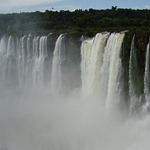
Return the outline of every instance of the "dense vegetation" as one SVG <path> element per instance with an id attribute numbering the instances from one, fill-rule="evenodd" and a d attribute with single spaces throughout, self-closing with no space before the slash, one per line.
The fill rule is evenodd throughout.
<path id="1" fill-rule="evenodd" d="M 119 9 L 121 8 L 112 7 L 111 9 L 101 10 L 90 9 L 88 10 L 76 10 L 72 12 L 68 11 L 52 11 L 46 10 L 45 12 L 41 12 L 37 11 L 38 12 L 24 13 L 1 14 L 0 15 L 0 33 L 27 33 L 31 32 L 33 33 L 37 33 L 60 32 L 66 32 L 80 34 L 78 33 L 85 34 L 91 36 L 95 35 L 95 33 L 105 31 L 112 31 L 110 32 L 126 30 L 137 32 L 150 32 L 150 10 L 144 9 L 146 10 Z"/>

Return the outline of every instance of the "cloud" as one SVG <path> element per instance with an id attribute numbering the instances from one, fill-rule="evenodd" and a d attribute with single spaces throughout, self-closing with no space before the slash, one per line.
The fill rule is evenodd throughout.
<path id="1" fill-rule="evenodd" d="M 147 5 L 143 8 L 147 9 L 150 9 L 150 5 Z"/>
<path id="2" fill-rule="evenodd" d="M 0 0 L 0 5 L 6 6 L 10 6 L 10 5 L 14 7 L 19 6 L 27 6 L 40 4 L 48 2 L 51 3 L 53 3 L 58 2 L 63 0 L 41 0 L 43 1 L 39 0 Z"/>
<path id="3" fill-rule="evenodd" d="M 37 5 L 41 5 L 41 6 L 46 3 L 50 4 L 53 3 L 59 2 L 63 0 L 0 0 L 0 9 L 2 13 L 2 11 L 4 12 L 8 12 L 12 10 L 15 10 L 15 8 L 17 9 L 21 7 L 29 7 Z"/>
<path id="4" fill-rule="evenodd" d="M 81 9 L 81 7 L 80 6 L 70 5 L 64 5 L 60 6 L 56 6 L 54 9 L 59 11 L 60 10 L 66 10 L 73 11 L 77 9 Z"/>

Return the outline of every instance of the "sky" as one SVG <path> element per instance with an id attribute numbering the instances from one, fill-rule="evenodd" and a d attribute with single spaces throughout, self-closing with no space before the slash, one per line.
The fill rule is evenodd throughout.
<path id="1" fill-rule="evenodd" d="M 52 10 L 52 8 L 54 8 L 53 10 L 68 10 L 73 11 L 77 9 L 87 9 L 91 8 L 96 9 L 104 9 L 111 8 L 111 6 L 116 6 L 119 8 L 123 8 L 142 9 L 150 9 L 150 0 L 0 0 L 0 13 L 11 13 L 28 12 L 39 11 Z"/>

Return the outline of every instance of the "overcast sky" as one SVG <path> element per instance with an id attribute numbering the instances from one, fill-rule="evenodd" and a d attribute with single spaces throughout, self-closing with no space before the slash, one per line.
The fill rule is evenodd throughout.
<path id="1" fill-rule="evenodd" d="M 39 11 L 52 10 L 52 6 L 54 9 L 55 10 L 68 10 L 72 11 L 76 9 L 90 9 L 88 8 L 102 9 L 111 8 L 111 6 L 116 6 L 120 8 L 128 8 L 139 9 L 143 9 L 145 8 L 150 9 L 150 0 L 0 0 L 0 13 L 5 13 L 20 12 L 24 12 Z"/>

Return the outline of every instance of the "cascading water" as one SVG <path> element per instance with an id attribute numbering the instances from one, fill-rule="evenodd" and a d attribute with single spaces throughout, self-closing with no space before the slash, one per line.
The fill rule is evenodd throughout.
<path id="1" fill-rule="evenodd" d="M 34 39 L 35 45 L 34 43 L 35 48 L 34 46 L 35 57 L 36 56 L 34 59 L 35 59 L 34 64 L 34 70 L 33 72 L 34 76 L 34 80 L 33 80 L 36 86 L 36 83 L 38 83 L 38 85 L 42 86 L 44 84 L 44 80 L 45 76 L 44 78 L 45 69 L 49 69 L 47 68 L 45 68 L 45 60 L 48 56 L 47 51 L 47 36 L 41 36 L 43 37 L 38 38 L 40 37 L 36 37 L 36 39 Z M 39 44 L 38 46 L 36 42 L 37 42 L 38 40 Z M 39 51 L 36 50 L 39 48 Z"/>
<path id="2" fill-rule="evenodd" d="M 32 86 L 32 79 L 33 81 L 32 76 L 33 65 L 32 52 L 33 52 L 32 47 L 32 38 L 30 34 L 27 38 L 27 39 L 26 43 L 27 41 L 26 54 L 27 56 L 26 57 L 25 72 L 25 80 L 26 86 Z"/>
<path id="3" fill-rule="evenodd" d="M 1 72 L 2 76 L 1 74 L 1 79 L 3 83 L 4 86 L 9 86 L 11 87 L 15 85 L 13 84 L 17 84 L 17 72 L 16 68 L 17 64 L 15 57 L 16 53 L 15 48 L 14 39 L 11 35 L 8 39 L 8 40 L 4 38 L 5 39 L 1 39 L 1 46 L 2 44 L 1 51 L 1 69 L 0 67 Z"/>
<path id="4" fill-rule="evenodd" d="M 25 86 L 26 78 L 26 40 L 27 36 L 22 36 L 24 37 L 20 38 L 19 45 L 19 49 L 21 50 L 18 50 L 18 54 L 17 59 L 18 57 L 18 72 L 19 86 L 21 88 Z"/>
<path id="5" fill-rule="evenodd" d="M 99 99 L 103 100 L 108 110 L 111 107 L 116 107 L 113 105 L 117 105 L 120 101 L 120 93 L 121 87 L 119 86 L 120 82 L 120 77 L 122 72 L 122 68 L 120 55 L 122 46 L 123 39 L 125 34 L 123 33 L 116 33 L 118 34 L 112 33 L 109 37 L 109 33 L 105 33 L 101 34 L 97 34 L 95 38 L 90 40 L 87 40 L 83 41 L 81 48 L 82 62 L 81 61 L 82 82 L 82 94 L 88 96 L 95 96 L 97 95 Z"/>
<path id="6" fill-rule="evenodd" d="M 144 106 L 144 110 L 146 110 L 147 112 L 147 110 L 150 106 L 150 40 L 147 46 L 146 57 L 145 69 L 144 82 L 144 88 L 145 100 L 146 102 Z"/>
<path id="7" fill-rule="evenodd" d="M 0 71 L 1 69 L 0 77 L 2 81 L 0 85 L 10 86 L 29 87 L 41 87 L 46 83 L 51 82 L 51 88 L 55 91 L 61 91 L 62 87 L 64 88 L 65 84 L 62 78 L 64 74 L 64 69 L 62 74 L 62 66 L 66 60 L 66 52 L 65 39 L 63 34 L 61 34 L 56 41 L 54 50 L 53 55 L 52 67 L 52 71 L 47 72 L 50 68 L 50 63 L 46 65 L 46 58 L 50 59 L 48 55 L 48 36 L 37 36 L 33 37 L 30 35 L 26 35 L 20 38 L 11 36 L 7 37 L 7 36 L 2 37 L 0 43 Z M 121 85 L 120 78 L 122 74 L 122 67 L 120 55 L 121 49 L 125 33 L 99 33 L 94 38 L 85 40 L 82 42 L 81 49 L 82 62 L 81 63 L 82 93 L 85 96 L 93 96 L 102 99 L 108 109 L 114 105 L 118 104 L 121 98 L 120 97 Z M 129 74 L 129 85 L 130 107 L 130 112 L 140 105 L 140 94 L 137 81 L 140 80 L 138 76 L 138 67 L 136 55 L 136 50 L 134 44 L 135 37 L 133 37 L 132 42 L 130 55 Z M 145 96 L 145 100 L 148 101 L 148 89 L 149 71 L 148 66 L 149 52 L 148 54 L 149 44 L 147 47 L 147 51 L 145 69 L 145 75 L 144 82 L 145 86 L 144 90 Z M 51 72 L 51 76 L 46 74 Z"/>
<path id="8" fill-rule="evenodd" d="M 41 72 L 39 65 L 40 61 L 39 60 L 39 43 L 40 37 L 38 36 L 36 37 L 34 37 L 33 42 L 33 55 L 34 65 L 33 63 L 34 67 L 33 76 L 33 81 L 32 81 L 35 86 L 37 82 L 38 84 L 38 80 L 40 83 L 41 81 L 40 75 L 41 76 L 39 72 Z"/>
<path id="9" fill-rule="evenodd" d="M 1 67 L 0 69 L 2 73 L 1 77 L 5 85 L 12 86 L 18 86 L 21 88 L 25 87 L 23 88 L 42 86 L 44 83 L 44 76 L 45 70 L 46 70 L 50 69 L 45 67 L 45 60 L 48 56 L 47 51 L 47 36 L 43 36 L 39 37 L 39 36 L 33 38 L 31 35 L 27 35 L 29 36 L 24 36 L 19 39 L 12 36 L 9 36 L 8 41 L 6 37 L 2 37 L 0 47 L 1 51 L 0 55 L 1 59 Z"/>
<path id="10" fill-rule="evenodd" d="M 135 47 L 134 43 L 135 39 L 135 35 L 134 34 L 132 41 L 130 55 L 129 70 L 129 88 L 130 104 L 130 112 L 134 110 L 137 104 L 135 104 L 139 101 L 137 100 L 138 98 L 136 97 L 135 88 L 136 88 L 134 84 L 136 84 L 133 82 L 137 82 L 137 76 L 136 78 L 137 74 L 136 76 L 137 72 L 136 71 L 138 66 L 137 65 L 137 61 Z"/>
<path id="11" fill-rule="evenodd" d="M 109 35 L 109 33 L 100 33 L 99 35 L 98 33 L 92 41 L 87 41 L 83 42 L 81 49 L 82 59 L 81 67 L 83 83 L 82 84 L 84 87 L 82 87 L 82 90 L 86 92 L 83 92 L 87 94 L 90 96 L 95 96 L 99 95 L 100 81 L 100 71 L 102 64 L 103 54 L 106 42 Z M 85 86 L 86 89 L 84 89 Z"/>
<path id="12" fill-rule="evenodd" d="M 40 36 L 26 35 L 21 37 L 11 36 L 5 36 L 1 38 L 0 43 L 0 149 L 17 150 L 15 149 L 27 150 L 39 150 L 43 149 L 62 150 L 89 150 L 93 149 L 114 150 L 149 150 L 150 145 L 148 140 L 150 136 L 149 132 L 150 118 L 147 114 L 146 118 L 140 119 L 124 118 L 121 112 L 120 105 L 121 101 L 129 102 L 130 114 L 134 113 L 138 114 L 137 107 L 144 108 L 140 102 L 141 93 L 138 81 L 142 82 L 138 72 L 138 59 L 136 55 L 136 49 L 134 41 L 136 37 L 133 37 L 130 55 L 129 70 L 129 81 L 125 81 L 129 84 L 129 99 L 123 99 L 121 95 L 123 91 L 122 84 L 124 76 L 122 60 L 122 47 L 124 46 L 125 36 L 125 32 L 117 33 L 98 33 L 94 38 L 83 40 L 81 45 L 79 38 L 74 42 L 72 42 L 74 39 L 67 35 L 62 34 L 56 39 L 57 35 Z M 149 106 L 149 55 L 150 42 L 147 47 L 144 81 L 144 85 L 145 103 L 144 107 L 147 110 Z M 82 84 L 78 85 L 80 78 L 78 75 L 81 70 L 81 76 Z M 80 86 L 81 86 L 81 92 L 84 97 L 80 97 Z M 128 54 L 128 49 L 123 50 L 129 55 Z M 80 51 L 82 59 L 80 64 Z M 119 119 L 117 113 L 122 115 Z M 73 46 L 75 42 L 79 46 Z M 66 86 L 71 89 L 65 90 Z M 115 114 L 111 112 L 117 110 Z M 71 93 L 65 93 L 66 91 Z"/>
<path id="13" fill-rule="evenodd" d="M 81 68 L 82 72 L 81 70 L 82 87 L 82 95 L 85 96 L 87 95 L 87 92 L 89 88 L 88 85 L 90 72 L 91 58 L 91 53 L 92 49 L 93 39 L 87 39 L 89 40 L 84 40 L 86 41 L 82 42 L 81 49 L 82 62 L 81 63 Z"/>
<path id="14" fill-rule="evenodd" d="M 109 38 L 108 39 L 107 44 L 105 48 L 105 50 L 103 56 L 103 62 L 100 72 L 100 78 L 101 76 L 100 85 L 100 91 L 102 99 L 106 99 L 107 95 L 108 84 L 109 78 L 109 72 L 110 62 L 112 54 L 111 55 L 113 48 L 114 44 L 115 34 L 111 34 Z"/>
<path id="15" fill-rule="evenodd" d="M 100 83 L 99 85 L 100 81 L 100 71 L 102 64 L 104 48 L 105 48 L 106 42 L 109 35 L 109 33 L 106 33 L 102 34 L 97 34 L 94 39 L 92 47 L 91 58 L 90 72 L 89 77 L 89 92 L 90 94 L 90 90 L 94 95 L 99 95 Z"/>
<path id="16" fill-rule="evenodd" d="M 53 56 L 52 68 L 51 81 L 51 87 L 52 91 L 56 92 L 56 91 L 60 92 L 61 91 L 63 87 L 62 86 L 62 75 L 61 66 L 63 62 L 63 60 L 64 62 L 66 58 L 65 57 L 65 51 L 64 36 L 62 33 L 58 38 L 56 42 L 54 51 Z"/>
<path id="17" fill-rule="evenodd" d="M 121 89 L 122 91 L 120 84 L 121 80 L 120 80 L 122 73 L 122 67 L 120 55 L 121 53 L 123 40 L 125 35 L 124 33 L 119 33 L 112 35 L 114 36 L 113 43 L 109 44 L 111 45 L 109 50 L 111 54 L 110 55 L 110 59 L 109 68 L 105 68 L 109 70 L 108 87 L 107 94 L 106 107 L 109 112 L 113 107 L 113 110 L 117 109 L 118 104 L 119 105 L 121 98 Z M 108 56 L 109 58 L 109 53 Z"/>
<path id="18" fill-rule="evenodd" d="M 141 83 L 140 76 L 138 65 L 137 55 L 137 51 L 135 47 L 135 36 L 134 34 L 132 41 L 130 54 L 129 69 L 129 91 L 130 101 L 129 108 L 130 114 L 136 113 L 136 112 L 139 108 L 139 107 L 141 104 L 141 100 L 140 93 L 141 95 L 140 89 L 141 91 L 140 86 Z"/>

